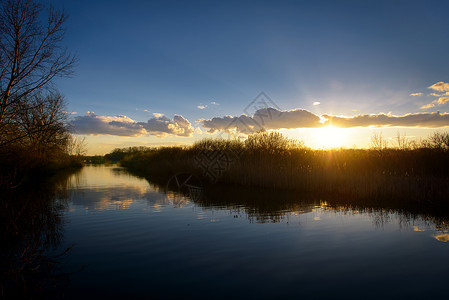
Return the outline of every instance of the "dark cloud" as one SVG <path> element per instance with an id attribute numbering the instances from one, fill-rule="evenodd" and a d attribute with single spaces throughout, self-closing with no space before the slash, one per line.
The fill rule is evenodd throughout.
<path id="1" fill-rule="evenodd" d="M 235 130 L 242 133 L 247 134 L 261 129 L 274 130 L 283 128 L 287 129 L 298 128 L 316 128 L 331 125 L 344 128 L 355 127 L 422 127 L 433 128 L 449 126 L 449 113 L 422 113 L 408 114 L 401 116 L 396 116 L 389 114 L 358 115 L 350 117 L 346 117 L 327 115 L 318 116 L 308 111 L 300 109 L 286 111 L 282 111 L 272 108 L 265 108 L 259 110 L 251 117 L 244 115 L 237 117 L 230 116 L 222 117 L 215 117 L 209 120 L 199 120 L 203 125 L 210 132 Z"/>
<path id="2" fill-rule="evenodd" d="M 191 136 L 194 130 L 191 125 L 189 121 L 183 117 L 179 115 L 175 115 L 172 121 L 164 116 L 153 118 L 149 120 L 146 123 L 142 122 L 138 122 L 149 134 L 161 137 L 171 134 L 181 136 Z"/>
<path id="3" fill-rule="evenodd" d="M 318 116 L 306 110 L 298 109 L 287 111 L 283 111 L 273 108 L 264 108 L 256 111 L 252 117 L 246 115 L 236 116 L 215 117 L 208 120 L 197 120 L 211 133 L 218 131 L 230 131 L 234 130 L 241 133 L 248 134 L 263 129 L 268 130 L 302 128 L 315 128 L 330 125 L 346 128 L 353 127 L 415 127 L 436 128 L 449 126 L 449 113 L 416 113 L 399 116 L 388 114 L 357 115 L 350 117 L 327 115 Z M 172 120 L 160 114 L 146 122 L 137 122 L 126 116 L 121 115 L 115 116 L 98 116 L 93 113 L 89 112 L 84 116 L 77 116 L 71 121 L 75 134 L 100 135 L 133 136 L 151 135 L 162 137 L 167 135 L 190 136 L 195 132 L 189 121 L 181 115 L 175 115 Z"/>
<path id="4" fill-rule="evenodd" d="M 199 120 L 204 128 L 207 128 L 209 132 L 235 130 L 242 133 L 250 133 L 258 130 L 265 129 L 298 128 L 310 128 L 323 126 L 320 122 L 320 117 L 306 110 L 299 109 L 287 111 L 283 111 L 273 108 L 264 108 L 256 111 L 252 117 L 246 115 L 242 115 L 238 117 L 229 116 L 221 117 L 215 117 L 209 120 Z"/>
<path id="5" fill-rule="evenodd" d="M 78 116 L 73 119 L 71 123 L 75 132 L 79 134 L 96 135 L 106 135 L 129 136 L 138 136 L 142 135 L 146 133 L 145 129 L 144 129 L 133 120 L 127 117 L 122 115 L 116 116 L 96 116 L 94 112 L 89 112 L 84 116 Z"/>
<path id="6" fill-rule="evenodd" d="M 154 135 L 160 137 L 171 134 L 181 136 L 191 136 L 194 130 L 188 120 L 179 115 L 175 115 L 172 120 L 164 116 L 155 117 L 145 122 L 137 122 L 128 117 L 122 115 L 116 116 L 98 116 L 91 112 L 89 112 L 84 116 L 79 116 L 74 118 L 71 123 L 75 133 L 91 135 L 106 135 L 127 136 L 132 137 L 146 135 Z"/>
<path id="7" fill-rule="evenodd" d="M 433 128 L 449 126 L 449 113 L 440 114 L 438 111 L 437 113 L 420 113 L 408 114 L 401 116 L 396 116 L 388 114 L 360 115 L 349 117 L 344 117 L 325 115 L 321 116 L 328 120 L 324 123 L 326 124 L 345 128 L 354 127 L 366 127 L 370 126 L 383 127 L 422 127 Z"/>

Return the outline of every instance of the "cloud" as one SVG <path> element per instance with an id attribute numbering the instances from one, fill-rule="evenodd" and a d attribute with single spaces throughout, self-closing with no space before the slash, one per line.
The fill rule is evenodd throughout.
<path id="1" fill-rule="evenodd" d="M 209 105 L 207 104 L 200 104 L 202 105 L 198 105 L 197 108 L 202 110 L 207 108 Z M 216 105 L 216 106 L 220 105 L 220 104 L 214 101 L 212 101 L 208 104 L 212 105 Z"/>
<path id="2" fill-rule="evenodd" d="M 449 97 L 440 97 L 439 99 L 435 100 L 428 104 L 424 105 L 419 108 L 424 109 L 426 109 L 431 108 L 436 106 L 434 105 L 441 105 L 447 103 L 445 102 L 449 102 Z M 430 94 L 433 96 L 440 96 L 442 95 L 434 94 Z"/>
<path id="3" fill-rule="evenodd" d="M 327 119 L 326 124 L 331 124 L 335 126 L 347 128 L 352 127 L 367 127 L 371 126 L 378 127 L 420 127 L 433 128 L 449 126 L 449 113 L 440 114 L 438 111 L 437 113 L 416 113 L 399 116 L 395 116 L 390 114 L 359 115 L 351 117 L 345 117 L 325 115 L 321 116 Z"/>
<path id="4" fill-rule="evenodd" d="M 440 105 L 444 104 L 449 101 L 449 90 L 449 83 L 439 82 L 435 84 L 432 85 L 427 88 L 432 89 L 441 93 L 430 93 L 429 96 L 439 97 L 438 98 L 438 99 L 431 102 L 431 103 L 424 105 L 419 108 L 424 109 L 426 109 Z"/>
<path id="5" fill-rule="evenodd" d="M 357 127 L 415 127 L 436 128 L 449 126 L 449 113 L 414 113 L 398 116 L 383 113 L 366 115 L 356 115 L 351 117 L 335 116 L 327 114 L 320 116 L 314 114 L 306 110 L 298 109 L 287 111 L 283 111 L 272 108 L 258 109 L 252 117 L 246 115 L 236 116 L 215 117 L 211 119 L 207 120 L 202 119 L 197 121 L 202 123 L 202 127 L 208 129 L 208 132 L 213 133 L 217 131 L 229 131 L 234 130 L 240 133 L 248 134 L 263 129 L 268 130 L 302 128 L 316 128 L 331 125 L 344 128 Z"/>
<path id="6" fill-rule="evenodd" d="M 160 116 L 148 120 L 147 122 L 137 122 L 128 117 L 122 115 L 114 116 L 98 116 L 91 112 L 87 112 L 85 116 L 79 116 L 74 118 L 71 122 L 74 132 L 78 134 L 95 135 L 109 135 L 135 137 L 137 136 L 150 135 L 161 137 L 171 134 L 179 136 L 191 136 L 193 132 L 193 129 L 189 121 L 180 115 L 175 115 L 172 121 L 161 114 L 153 114 Z"/>
<path id="7" fill-rule="evenodd" d="M 262 128 L 251 118 L 245 115 L 238 117 L 227 116 L 223 117 L 215 117 L 209 120 L 200 119 L 198 122 L 202 122 L 202 127 L 208 129 L 208 133 L 213 133 L 217 131 L 228 131 L 234 129 L 239 132 L 246 133 L 250 133 L 258 130 Z"/>
<path id="8" fill-rule="evenodd" d="M 312 103 L 314 104 L 312 105 L 316 106 L 322 104 L 320 102 L 316 101 Z"/>
<path id="9" fill-rule="evenodd" d="M 80 134 L 97 135 L 106 135 L 129 136 L 139 136 L 145 134 L 145 130 L 140 126 L 133 120 L 127 117 L 122 115 L 114 116 L 98 116 L 93 112 L 87 112 L 85 116 L 79 116 L 74 118 L 71 122 L 75 132 Z"/>
<path id="10" fill-rule="evenodd" d="M 431 103 L 429 104 L 427 104 L 420 107 L 422 109 L 426 109 L 431 108 L 435 106 L 435 104 Z"/>
<path id="11" fill-rule="evenodd" d="M 161 113 L 153 113 L 153 116 L 156 118 L 162 117 L 164 115 Z"/>
<path id="12" fill-rule="evenodd" d="M 417 127 L 436 128 L 449 126 L 449 113 L 414 113 L 398 116 L 383 113 L 366 115 L 357 115 L 350 117 L 337 116 L 326 114 L 320 116 L 303 109 L 297 109 L 285 111 L 269 107 L 257 110 L 253 116 L 242 115 L 236 116 L 215 117 L 208 120 L 202 119 L 198 120 L 207 131 L 211 133 L 219 131 L 236 131 L 240 133 L 248 134 L 262 129 L 269 130 L 303 128 L 317 128 L 330 125 L 346 128 L 355 127 Z M 171 119 L 159 113 L 154 113 L 154 117 L 145 122 L 138 122 L 124 115 L 112 116 L 99 116 L 92 112 L 87 112 L 85 116 L 77 116 L 72 119 L 71 124 L 76 134 L 97 135 L 109 135 L 133 137 L 151 135 L 162 137 L 169 135 L 182 136 L 192 136 L 194 132 L 201 134 L 201 129 L 195 129 L 187 119 L 180 115 L 176 115 Z M 449 97 L 445 97 L 441 102 L 449 102 Z"/>
<path id="13" fill-rule="evenodd" d="M 283 111 L 273 108 L 263 108 L 256 111 L 252 117 L 246 115 L 242 115 L 238 117 L 229 116 L 221 117 L 215 117 L 209 120 L 197 120 L 202 123 L 202 126 L 212 133 L 220 130 L 225 131 L 233 130 L 234 129 L 242 133 L 249 133 L 263 129 L 300 128 L 310 128 L 322 126 L 320 117 L 308 111 L 301 109 L 287 111 Z"/>
<path id="14" fill-rule="evenodd" d="M 438 105 L 444 104 L 445 103 L 449 101 L 449 97 L 442 97 L 437 100 L 438 101 Z"/>
<path id="15" fill-rule="evenodd" d="M 424 94 L 420 92 L 418 93 L 411 93 L 410 96 L 421 96 Z"/>
<path id="16" fill-rule="evenodd" d="M 441 92 L 448 92 L 449 90 L 449 83 L 439 82 L 427 87 L 430 89 L 432 89 Z"/>
<path id="17" fill-rule="evenodd" d="M 439 93 L 441 94 L 435 93 L 430 93 L 429 96 L 439 97 L 448 96 L 449 96 L 449 92 L 444 92 L 446 93 Z"/>
<path id="18" fill-rule="evenodd" d="M 161 116 L 157 118 L 153 118 L 149 120 L 145 123 L 141 122 L 138 123 L 146 130 L 148 134 L 154 135 L 160 137 L 167 136 L 165 135 L 171 134 L 179 136 L 191 136 L 194 130 L 191 125 L 189 121 L 183 117 L 179 115 L 175 115 L 172 121 L 165 116 Z"/>

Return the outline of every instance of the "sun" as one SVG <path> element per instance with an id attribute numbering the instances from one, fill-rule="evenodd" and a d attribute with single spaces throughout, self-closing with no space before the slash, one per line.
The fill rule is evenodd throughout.
<path id="1" fill-rule="evenodd" d="M 317 148 L 325 148 L 323 149 L 337 148 L 341 147 L 345 145 L 347 141 L 347 130 L 340 128 L 332 126 L 325 126 L 327 127 L 317 128 L 313 133 L 314 144 L 315 144 Z"/>

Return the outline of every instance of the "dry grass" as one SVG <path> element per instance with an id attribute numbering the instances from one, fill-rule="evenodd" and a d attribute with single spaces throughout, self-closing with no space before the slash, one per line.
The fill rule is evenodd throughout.
<path id="1" fill-rule="evenodd" d="M 290 140 L 275 132 L 261 132 L 250 136 L 246 141 L 211 139 L 202 140 L 189 147 L 166 147 L 141 151 L 127 155 L 122 161 L 122 165 L 142 174 L 166 178 L 178 172 L 189 172 L 214 182 L 256 187 L 301 191 L 369 199 L 399 198 L 404 200 L 435 204 L 445 203 L 449 195 L 449 152 L 447 148 L 434 147 L 431 142 L 420 147 L 396 149 L 386 148 L 376 150 L 366 149 L 310 150 L 294 140 Z M 214 173 L 215 178 L 211 178 L 210 173 Z"/>

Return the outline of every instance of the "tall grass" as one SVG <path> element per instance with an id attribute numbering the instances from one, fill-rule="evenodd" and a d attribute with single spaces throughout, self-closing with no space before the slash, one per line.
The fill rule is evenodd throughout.
<path id="1" fill-rule="evenodd" d="M 369 199 L 401 198 L 405 201 L 414 201 L 429 204 L 449 203 L 449 152 L 447 147 L 437 146 L 430 141 L 414 148 L 339 149 L 331 150 L 313 150 L 296 141 L 287 138 L 276 132 L 260 132 L 249 136 L 245 141 L 236 140 L 204 139 L 188 147 L 167 147 L 145 150 L 125 156 L 122 161 L 122 165 L 140 173 L 161 178 L 168 178 L 177 172 L 189 172 L 208 180 L 205 168 L 210 167 L 209 171 L 214 170 L 215 159 L 221 168 L 216 177 L 214 182 L 256 187 L 314 192 L 326 194 Z"/>

